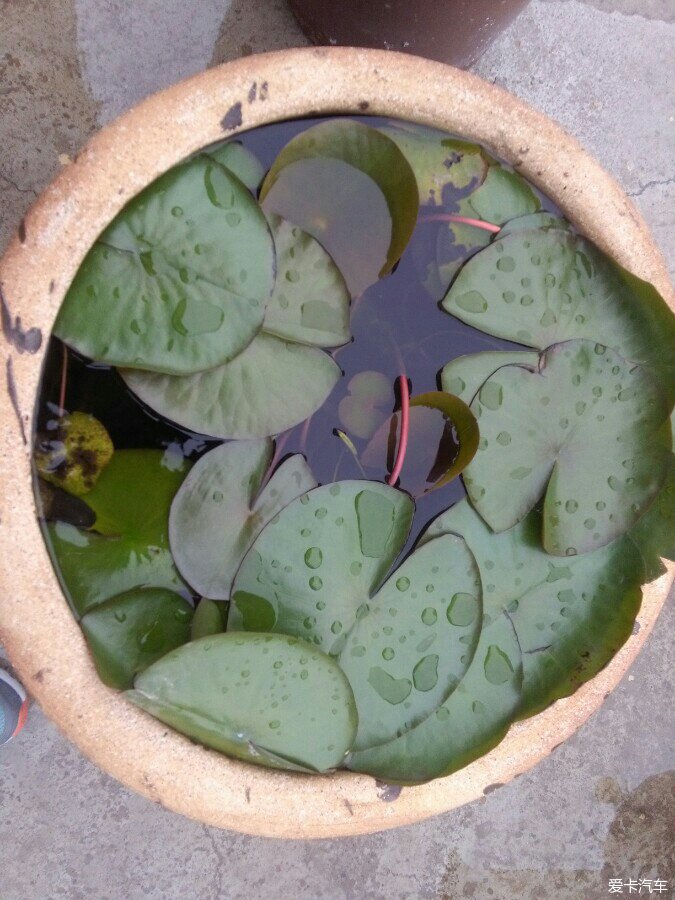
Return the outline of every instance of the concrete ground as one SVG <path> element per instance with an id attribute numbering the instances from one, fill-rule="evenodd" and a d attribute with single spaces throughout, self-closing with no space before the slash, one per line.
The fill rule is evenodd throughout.
<path id="1" fill-rule="evenodd" d="M 368 837 L 311 843 L 268 841 L 210 829 L 177 816 L 124 789 L 85 760 L 34 706 L 22 736 L 0 751 L 0 899 L 94 898 L 98 900 L 255 898 L 494 898 L 500 900 L 606 897 L 610 878 L 621 879 L 628 894 L 628 878 L 674 879 L 675 790 L 674 735 L 669 705 L 673 697 L 671 604 L 627 678 L 579 733 L 531 772 L 472 805 L 416 826 Z M 0 0 L 0 251 L 28 205 L 94 129 L 147 94 L 210 65 L 245 54 L 305 43 L 282 0 Z M 675 9 L 671 0 L 536 0 L 474 67 L 483 77 L 502 84 L 563 124 L 600 158 L 640 207 L 666 254 L 675 259 L 674 97 Z"/>

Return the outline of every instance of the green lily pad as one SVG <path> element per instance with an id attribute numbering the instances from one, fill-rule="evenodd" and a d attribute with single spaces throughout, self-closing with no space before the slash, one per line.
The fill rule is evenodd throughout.
<path id="1" fill-rule="evenodd" d="M 658 493 L 668 473 L 670 431 L 666 401 L 651 377 L 639 366 L 632 365 L 604 346 L 588 341 L 567 341 L 542 352 L 537 372 L 520 366 L 504 366 L 486 380 L 471 406 L 480 422 L 481 439 L 478 452 L 465 471 L 464 482 L 473 505 L 494 531 L 504 531 L 519 522 L 545 494 L 543 542 L 548 553 L 568 556 L 589 551 L 605 545 L 629 529 Z"/>
<path id="2" fill-rule="evenodd" d="M 169 548 L 168 521 L 170 504 L 188 469 L 188 464 L 167 466 L 163 452 L 152 450 L 118 450 L 94 487 L 87 496 L 87 502 L 97 516 L 92 531 L 85 531 L 63 522 L 49 523 L 45 531 L 45 538 L 68 601 L 78 617 L 110 598 L 136 588 L 147 587 L 164 588 L 188 596 L 190 592 L 175 568 Z"/>
<path id="3" fill-rule="evenodd" d="M 273 236 L 276 250 L 277 272 L 274 290 L 265 314 L 264 331 L 286 340 L 319 347 L 337 347 L 350 341 L 350 295 L 344 279 L 330 256 L 312 236 L 278 216 L 270 213 L 267 217 Z"/>
<path id="4" fill-rule="evenodd" d="M 510 219 L 503 224 L 498 237 L 503 237 L 514 232 L 521 231 L 531 231 L 536 229 L 544 231 L 555 230 L 570 231 L 570 225 L 565 219 L 545 211 L 540 211 L 525 215 L 521 215 Z"/>
<path id="5" fill-rule="evenodd" d="M 515 351 L 488 351 L 457 357 L 446 364 L 441 373 L 441 382 L 443 390 L 460 398 L 469 405 L 483 383 L 502 366 L 515 364 L 533 368 L 538 367 L 539 355 L 536 351 Z"/>
<path id="6" fill-rule="evenodd" d="M 191 628 L 191 640 L 197 640 L 203 637 L 221 633 L 225 630 L 226 619 L 225 615 L 227 604 L 219 603 L 204 597 L 198 604 L 194 612 Z"/>
<path id="7" fill-rule="evenodd" d="M 35 466 L 40 477 L 46 481 L 76 496 L 81 496 L 90 491 L 103 470 L 109 463 L 114 451 L 113 444 L 107 431 L 101 422 L 91 415 L 81 412 L 74 412 L 57 419 L 57 428 L 46 433 L 36 448 L 34 455 Z"/>
<path id="8" fill-rule="evenodd" d="M 233 173 L 251 192 L 256 193 L 262 182 L 265 172 L 264 167 L 255 155 L 239 141 L 231 139 L 208 148 L 202 152 L 210 157 Z"/>
<path id="9" fill-rule="evenodd" d="M 489 166 L 481 146 L 450 137 L 445 133 L 409 124 L 403 125 L 380 126 L 380 131 L 396 144 L 410 164 L 416 177 L 420 206 L 443 206 L 444 189 L 461 190 L 484 181 Z"/>
<path id="10" fill-rule="evenodd" d="M 438 708 L 457 686 L 470 664 L 480 634 L 482 615 L 480 580 L 475 562 L 462 539 L 446 535 L 411 554 L 372 597 L 364 596 L 356 620 L 337 658 L 352 686 L 359 718 L 359 728 L 353 749 L 360 750 L 387 742 L 412 728 Z M 327 586 L 339 590 L 340 584 Z"/>
<path id="11" fill-rule="evenodd" d="M 245 558 L 235 578 L 227 630 L 266 630 L 298 635 L 331 653 L 336 653 L 355 624 L 358 610 L 378 588 L 406 541 L 412 520 L 414 505 L 409 496 L 386 485 L 365 481 L 345 481 L 316 488 L 290 503 L 260 534 Z"/>
<path id="12" fill-rule="evenodd" d="M 668 477 L 654 502 L 631 530 L 630 535 L 642 553 L 646 568 L 646 578 L 650 581 L 658 577 L 666 571 L 661 559 L 675 560 L 675 460 L 671 457 Z"/>
<path id="13" fill-rule="evenodd" d="M 354 376 L 347 385 L 348 394 L 338 404 L 338 413 L 340 421 L 347 431 L 360 438 L 369 439 L 388 416 L 387 406 L 390 410 L 394 399 L 392 381 L 382 373 L 375 371 L 364 371 Z"/>
<path id="14" fill-rule="evenodd" d="M 192 642 L 166 655 L 137 678 L 135 686 L 126 696 L 147 712 L 196 741 L 250 763 L 298 771 L 323 772 L 340 766 L 356 734 L 357 718 L 351 688 L 337 664 L 318 650 L 295 638 L 282 635 L 243 634 L 221 634 Z"/>
<path id="15" fill-rule="evenodd" d="M 466 263 L 443 301 L 443 308 L 463 321 L 488 333 L 541 349 L 571 338 L 585 338 L 602 342 L 628 360 L 638 363 L 650 372 L 662 386 L 671 404 L 675 398 L 675 383 L 672 347 L 675 343 L 675 318 L 653 286 L 632 275 L 582 237 L 559 230 L 517 231 L 497 240 Z"/>
<path id="16" fill-rule="evenodd" d="M 129 203 L 92 247 L 77 273 L 57 317 L 54 334 L 86 356 L 108 364 L 175 374 L 193 373 L 225 363 L 243 351 L 261 327 L 274 280 L 274 247 L 265 218 L 247 188 L 229 171 L 209 157 L 199 156 L 168 171 Z"/>
<path id="17" fill-rule="evenodd" d="M 264 526 L 293 499 L 315 487 L 316 483 L 304 458 L 299 455 L 292 456 L 282 463 L 261 491 L 261 485 L 272 458 L 273 442 L 267 440 L 231 442 L 211 450 L 196 463 L 181 485 L 173 501 L 169 521 L 170 544 L 177 567 L 185 579 L 202 596 L 216 600 L 228 600 L 233 579 L 242 559 Z"/>
<path id="18" fill-rule="evenodd" d="M 638 550 L 630 537 L 625 536 L 596 551 L 562 560 L 548 555 L 541 547 L 542 513 L 536 509 L 513 528 L 498 534 L 493 533 L 467 501 L 461 501 L 433 522 L 421 541 L 432 546 L 441 534 L 452 533 L 462 536 L 476 559 L 484 588 L 484 607 L 490 616 L 505 610 L 513 623 L 523 655 L 523 694 L 519 718 L 534 715 L 555 700 L 569 695 L 603 668 L 629 637 L 640 605 L 644 566 Z"/>
<path id="19" fill-rule="evenodd" d="M 288 342 L 262 332 L 241 354 L 228 364 L 190 376 L 181 377 L 126 369 L 120 372 L 130 388 L 143 402 L 166 418 L 188 429 L 220 438 L 252 439 L 277 434 L 290 428 L 312 415 L 324 402 L 341 376 L 341 370 L 329 355 L 318 349 Z"/>
<path id="20" fill-rule="evenodd" d="M 122 690 L 130 689 L 136 676 L 170 651 L 189 641 L 193 609 L 182 597 L 165 589 L 143 588 L 113 597 L 84 615 L 80 623 L 93 657 L 99 677 L 108 686 Z"/>
<path id="21" fill-rule="evenodd" d="M 458 686 L 441 706 L 415 727 L 388 743 L 349 754 L 346 764 L 349 769 L 371 775 L 388 783 L 417 784 L 451 774 L 486 753 L 500 742 L 505 735 L 521 703 L 522 666 L 521 653 L 513 626 L 504 614 L 492 620 L 485 620 L 477 647 L 469 668 Z"/>
<path id="22" fill-rule="evenodd" d="M 386 202 L 390 218 L 390 231 L 385 260 L 379 272 L 381 277 L 391 272 L 407 245 L 416 224 L 419 200 L 415 176 L 407 160 L 393 141 L 376 129 L 348 119 L 334 119 L 314 126 L 296 136 L 281 150 L 263 182 L 260 199 L 270 209 L 293 221 L 322 242 L 337 262 L 352 288 L 353 284 L 341 263 L 340 257 L 320 223 L 300 220 L 278 206 L 281 194 L 274 195 L 275 186 L 281 185 L 290 168 L 306 162 L 329 161 L 344 164 L 363 174 L 375 184 Z M 348 233 L 353 243 L 353 220 L 347 207 L 343 207 L 345 223 L 352 221 Z M 294 190 L 291 197 L 285 200 L 296 206 L 302 200 Z M 349 194 L 348 179 L 340 182 L 340 191 Z M 332 218 L 340 211 L 336 208 L 324 207 L 323 216 L 328 208 Z M 318 168 L 309 165 L 303 169 L 320 175 Z M 361 283 L 356 290 L 360 293 L 366 285 Z"/>

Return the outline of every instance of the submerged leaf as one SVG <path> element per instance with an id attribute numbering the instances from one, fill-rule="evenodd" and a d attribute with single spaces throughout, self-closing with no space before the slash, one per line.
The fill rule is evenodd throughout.
<path id="1" fill-rule="evenodd" d="M 274 248 L 265 218 L 249 191 L 235 176 L 208 156 L 201 155 L 168 171 L 129 203 L 91 248 L 70 287 L 56 321 L 53 333 L 86 356 L 109 364 L 176 374 L 192 373 L 227 362 L 243 350 L 261 327 L 274 276 Z"/>
<path id="2" fill-rule="evenodd" d="M 92 415 L 81 412 L 67 414 L 54 421 L 55 428 L 47 432 L 39 442 L 34 453 L 35 466 L 41 478 L 75 496 L 81 496 L 90 491 L 109 462 L 114 452 L 113 444 L 104 425 Z"/>
<path id="3" fill-rule="evenodd" d="M 312 415 L 324 402 L 341 376 L 341 371 L 330 356 L 318 349 L 284 341 L 271 335 L 262 333 L 231 363 L 190 376 L 181 377 L 122 369 L 121 374 L 129 387 L 146 404 L 166 418 L 188 429 L 220 438 L 252 439 L 277 434 L 290 428 Z"/>
<path id="4" fill-rule="evenodd" d="M 392 382 L 383 373 L 375 371 L 367 371 L 356 374 L 347 385 L 348 394 L 339 402 L 338 411 L 340 421 L 347 430 L 359 438 L 370 438 L 387 416 L 387 407 L 391 408 L 394 399 Z"/>
<path id="5" fill-rule="evenodd" d="M 272 457 L 272 442 L 267 440 L 226 443 L 208 452 L 195 464 L 178 491 L 172 505 L 169 522 L 170 544 L 177 567 L 185 579 L 202 596 L 216 600 L 228 600 L 233 579 L 242 559 L 264 526 L 284 507 L 298 496 L 315 487 L 316 483 L 303 456 L 294 455 L 281 464 L 261 491 L 261 485 Z"/>
<path id="6" fill-rule="evenodd" d="M 441 382 L 443 390 L 458 397 L 468 404 L 473 400 L 478 390 L 485 381 L 502 366 L 515 364 L 525 366 L 533 369 L 537 368 L 539 361 L 539 354 L 535 351 L 515 351 L 488 351 L 457 357 L 446 364 L 441 373 Z"/>
<path id="7" fill-rule="evenodd" d="M 514 625 L 523 656 L 523 695 L 519 718 L 533 715 L 555 700 L 570 694 L 604 667 L 630 635 L 640 604 L 644 568 L 639 552 L 630 537 L 625 536 L 596 551 L 562 560 L 548 555 L 541 547 L 541 512 L 537 509 L 511 529 L 495 535 L 465 499 L 433 521 L 420 542 L 433 545 L 440 534 L 451 533 L 462 535 L 476 559 L 484 589 L 484 608 L 491 617 L 506 611 Z"/>
<path id="8" fill-rule="evenodd" d="M 202 744 L 254 764 L 299 771 L 324 772 L 340 765 L 355 736 L 357 719 L 351 688 L 337 664 L 327 656 L 298 639 L 281 635 L 241 634 L 222 634 L 194 641 L 165 656 L 137 678 L 134 690 L 127 693 L 127 697 L 150 714 Z"/>
<path id="9" fill-rule="evenodd" d="M 193 609 L 183 598 L 168 590 L 153 588 L 142 588 L 113 597 L 83 616 L 81 626 L 86 638 L 100 678 L 108 686 L 122 690 L 132 687 L 136 676 L 170 651 L 189 641 Z"/>
<path id="10" fill-rule="evenodd" d="M 543 543 L 548 553 L 571 556 L 601 547 L 628 530 L 658 493 L 668 472 L 670 432 L 666 402 L 653 380 L 642 368 L 628 363 L 615 352 L 591 341 L 571 341 L 553 346 L 541 354 L 537 372 L 518 366 L 505 366 L 490 376 L 480 389 L 471 406 L 480 422 L 481 439 L 478 452 L 465 471 L 464 479 L 471 502 L 494 531 L 504 531 L 520 521 L 545 494 Z"/>

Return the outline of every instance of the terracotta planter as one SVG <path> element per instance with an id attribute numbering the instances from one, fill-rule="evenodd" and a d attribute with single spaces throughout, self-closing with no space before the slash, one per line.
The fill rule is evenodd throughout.
<path id="1" fill-rule="evenodd" d="M 0 443 L 5 484 L 0 499 L 0 637 L 24 682 L 50 718 L 95 763 L 128 786 L 163 805 L 211 825 L 275 837 L 326 837 L 370 832 L 413 822 L 471 801 L 531 767 L 573 733 L 597 709 L 631 664 L 652 628 L 672 580 L 672 571 L 647 587 L 636 633 L 595 679 L 533 719 L 517 725 L 494 751 L 448 778 L 402 791 L 377 785 L 371 778 L 344 772 L 323 778 L 284 774 L 248 766 L 195 745 L 137 709 L 99 682 L 81 633 L 62 596 L 36 521 L 30 465 L 30 439 L 36 394 L 46 339 L 65 292 L 91 243 L 127 200 L 167 168 L 206 144 L 271 121 L 317 113 L 369 113 L 397 117 L 439 127 L 487 145 L 552 197 L 574 224 L 636 274 L 653 282 L 675 307 L 665 267 L 642 219 L 619 187 L 583 149 L 559 127 L 512 96 L 468 74 L 419 58 L 383 52 L 333 48 L 298 50 L 246 58 L 206 72 L 148 99 L 94 137 L 75 161 L 60 174 L 27 215 L 0 266 L 6 386 L 0 399 Z"/>

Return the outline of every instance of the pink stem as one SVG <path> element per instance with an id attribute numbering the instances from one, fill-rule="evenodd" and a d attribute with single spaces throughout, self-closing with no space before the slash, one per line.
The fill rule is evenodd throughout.
<path id="1" fill-rule="evenodd" d="M 425 222 L 431 222 L 435 221 L 446 222 L 454 222 L 471 226 L 483 229 L 492 233 L 500 233 L 501 227 L 488 222 L 472 218 L 457 215 L 447 214 L 437 214 L 422 218 L 418 221 Z"/>
<path id="2" fill-rule="evenodd" d="M 398 377 L 401 395 L 401 427 L 400 440 L 396 459 L 394 467 L 387 481 L 389 485 L 394 485 L 399 478 L 407 451 L 409 431 L 409 389 L 407 377 L 403 374 Z"/>

